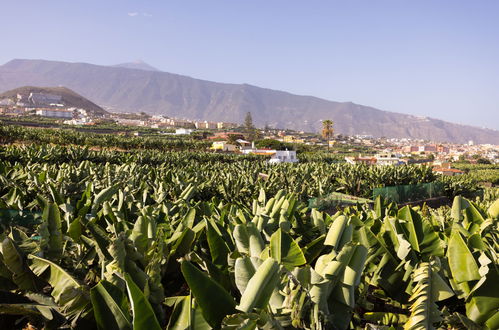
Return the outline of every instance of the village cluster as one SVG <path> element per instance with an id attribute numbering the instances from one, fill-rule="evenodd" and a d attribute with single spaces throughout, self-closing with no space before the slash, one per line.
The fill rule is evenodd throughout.
<path id="1" fill-rule="evenodd" d="M 27 95 L 19 94 L 15 97 L 0 99 L 0 115 L 14 117 L 22 117 L 37 116 L 41 118 L 52 118 L 68 125 L 94 125 L 103 119 L 119 125 L 141 128 L 154 128 L 166 135 L 189 135 L 201 131 L 210 133 L 203 136 L 212 142 L 210 150 L 217 152 L 225 152 L 264 155 L 269 156 L 271 163 L 299 161 L 295 150 L 255 147 L 254 141 L 256 137 L 261 140 L 269 139 L 281 142 L 285 145 L 293 144 L 331 148 L 331 152 L 338 153 L 342 146 L 348 148 L 342 152 L 357 153 L 358 149 L 369 150 L 367 153 L 344 157 L 346 162 L 354 164 L 361 163 L 371 165 L 398 165 L 414 163 L 434 163 L 436 171 L 446 175 L 460 175 L 461 171 L 451 168 L 450 161 L 467 160 L 473 163 L 482 160 L 492 163 L 499 163 L 499 146 L 487 144 L 475 144 L 472 140 L 465 144 L 435 143 L 430 141 L 401 138 L 377 138 L 367 135 L 346 136 L 339 134 L 320 134 L 268 128 L 255 130 L 250 134 L 244 126 L 235 123 L 200 120 L 193 120 L 156 115 L 121 113 L 111 113 L 99 114 L 80 108 L 66 106 L 61 96 L 56 94 L 31 92 Z"/>

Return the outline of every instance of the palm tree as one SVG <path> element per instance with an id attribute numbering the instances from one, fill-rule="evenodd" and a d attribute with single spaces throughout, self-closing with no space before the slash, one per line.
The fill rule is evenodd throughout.
<path id="1" fill-rule="evenodd" d="M 334 127 L 333 129 L 334 122 L 331 120 L 323 120 L 322 123 L 323 127 L 322 132 L 322 136 L 329 141 L 329 139 L 333 136 L 334 132 Z"/>

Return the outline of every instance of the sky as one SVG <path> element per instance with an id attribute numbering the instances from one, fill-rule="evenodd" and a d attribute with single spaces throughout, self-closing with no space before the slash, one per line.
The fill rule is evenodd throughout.
<path id="1" fill-rule="evenodd" d="M 341 102 L 349 101 L 383 110 L 437 118 L 463 124 L 499 129 L 499 0 L 330 0 L 326 1 L 304 0 L 93 0 L 1 0 L 0 21 L 0 65 L 16 58 L 41 59 L 111 65 L 140 59 L 160 70 L 218 82 L 243 83 Z"/>

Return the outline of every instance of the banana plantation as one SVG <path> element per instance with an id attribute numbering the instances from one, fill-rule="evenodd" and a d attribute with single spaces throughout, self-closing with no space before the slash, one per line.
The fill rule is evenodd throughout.
<path id="1" fill-rule="evenodd" d="M 372 167 L 316 162 L 269 165 L 262 158 L 192 152 L 122 152 L 84 148 L 41 145 L 37 146 L 0 146 L 0 329 L 77 329 L 484 329 L 499 329 L 499 298 L 498 241 L 499 195 L 497 190 L 487 190 L 482 198 L 466 198 L 460 195 L 475 187 L 466 177 L 455 180 L 439 178 L 427 167 Z M 355 205 L 333 213 L 321 212 L 308 206 L 309 198 L 340 192 L 369 198 L 374 187 L 431 182 L 442 180 L 453 205 L 438 208 L 399 206 L 379 198 L 372 205 Z"/>

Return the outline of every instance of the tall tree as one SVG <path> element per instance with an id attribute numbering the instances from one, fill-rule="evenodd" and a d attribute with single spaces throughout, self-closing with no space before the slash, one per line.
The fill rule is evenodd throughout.
<path id="1" fill-rule="evenodd" d="M 323 138 L 328 140 L 333 136 L 334 132 L 334 127 L 333 129 L 334 122 L 331 120 L 323 120 L 322 123 L 323 127 L 322 130 L 322 134 Z"/>
<path id="2" fill-rule="evenodd" d="M 247 112 L 244 122 L 245 129 L 249 131 L 254 129 L 255 127 L 254 128 L 251 112 Z"/>
<path id="3" fill-rule="evenodd" d="M 245 131 L 249 134 L 248 136 L 248 140 L 253 141 L 259 138 L 260 137 L 260 133 L 259 132 L 255 127 L 252 119 L 251 112 L 247 112 L 244 122 Z"/>

